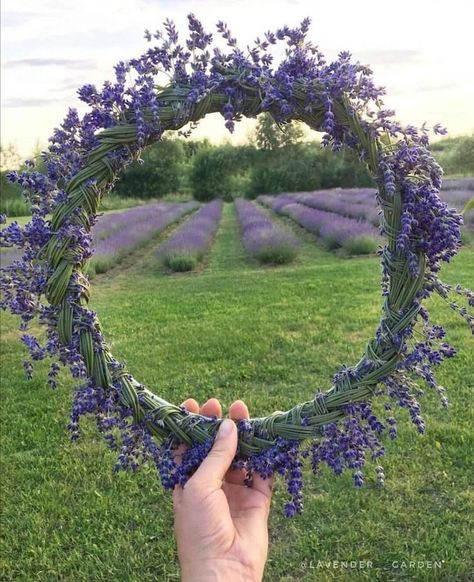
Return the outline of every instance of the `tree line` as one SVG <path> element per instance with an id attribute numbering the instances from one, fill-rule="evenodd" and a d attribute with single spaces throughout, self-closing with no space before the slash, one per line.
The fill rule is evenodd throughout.
<path id="1" fill-rule="evenodd" d="M 238 197 L 253 198 L 263 193 L 273 194 L 292 191 L 306 191 L 336 187 L 361 187 L 374 186 L 373 181 L 365 166 L 352 150 L 346 149 L 336 154 L 329 150 L 321 147 L 317 141 L 305 142 L 303 128 L 296 122 L 279 128 L 268 114 L 260 115 L 255 131 L 246 144 L 240 145 L 223 144 L 215 145 L 206 140 L 196 140 L 167 137 L 145 149 L 140 162 L 134 162 L 124 170 L 115 187 L 116 198 L 152 199 L 180 193 L 201 201 L 207 201 L 219 197 L 228 200 Z M 447 175 L 460 176 L 474 176 L 474 134 L 470 136 L 443 139 L 430 145 L 433 153 Z M 0 176 L 2 193 L 0 211 L 13 216 L 27 213 L 28 206 L 18 185 L 8 183 L 6 176 L 8 169 L 18 165 L 18 156 L 12 146 L 1 149 L 2 165 Z M 42 170 L 40 151 L 34 155 L 38 162 L 38 170 Z"/>

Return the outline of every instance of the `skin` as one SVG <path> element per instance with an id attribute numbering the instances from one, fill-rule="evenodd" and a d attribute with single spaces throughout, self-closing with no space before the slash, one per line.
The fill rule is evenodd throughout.
<path id="1" fill-rule="evenodd" d="M 271 502 L 273 480 L 254 476 L 252 488 L 244 486 L 245 471 L 228 469 L 237 449 L 237 428 L 234 421 L 249 417 L 248 407 L 239 399 L 230 406 L 228 418 L 222 423 L 211 451 L 184 487 L 176 487 L 173 493 L 174 523 L 182 578 L 182 582 L 243 581 L 249 582 L 261 581 L 268 552 L 268 519 Z M 200 408 L 195 399 L 188 399 L 183 404 L 189 411 L 209 416 L 222 416 L 222 408 L 218 400 L 210 399 Z"/>

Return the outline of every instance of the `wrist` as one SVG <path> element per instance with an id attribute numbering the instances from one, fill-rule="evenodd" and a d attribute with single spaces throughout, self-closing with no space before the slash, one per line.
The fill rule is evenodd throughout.
<path id="1" fill-rule="evenodd" d="M 215 559 L 199 564 L 194 563 L 187 566 L 181 564 L 181 582 L 261 582 L 262 576 L 256 573 L 254 569 L 235 560 L 223 560 Z"/>

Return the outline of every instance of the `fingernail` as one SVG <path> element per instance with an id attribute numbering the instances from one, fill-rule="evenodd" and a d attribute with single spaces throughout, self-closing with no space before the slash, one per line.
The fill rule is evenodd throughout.
<path id="1" fill-rule="evenodd" d="M 230 435 L 233 429 L 234 422 L 232 420 L 228 419 L 224 419 L 221 424 L 218 430 L 216 437 L 216 439 L 224 438 Z"/>

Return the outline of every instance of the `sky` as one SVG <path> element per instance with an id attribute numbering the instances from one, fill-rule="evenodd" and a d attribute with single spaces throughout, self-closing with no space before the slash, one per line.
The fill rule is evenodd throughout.
<path id="1" fill-rule="evenodd" d="M 139 56 L 150 47 L 143 36 L 144 29 L 157 30 L 165 18 L 172 18 L 185 36 L 187 28 L 186 14 L 192 12 L 201 19 L 206 30 L 214 31 L 217 20 L 226 20 L 241 47 L 245 47 L 268 30 L 274 30 L 284 25 L 295 26 L 307 15 L 313 20 L 308 37 L 332 61 L 342 49 L 350 51 L 354 59 L 372 67 L 376 83 L 387 88 L 385 105 L 396 110 L 398 119 L 404 124 L 432 126 L 438 122 L 447 127 L 451 137 L 474 132 L 474 49 L 474 2 L 469 0 L 399 0 L 390 3 L 377 0 L 225 0 L 13 0 L 3 0 L 1 10 L 1 145 L 14 144 L 22 157 L 28 157 L 36 145 L 45 148 L 52 131 L 62 120 L 69 106 L 84 111 L 76 95 L 77 88 L 86 83 L 101 85 L 104 80 L 113 79 L 115 62 Z M 195 138 L 208 137 L 213 143 L 228 139 L 235 144 L 245 141 L 256 123 L 249 119 L 237 124 L 232 137 L 226 129 L 220 114 L 213 114 L 202 121 L 193 134 Z"/>

